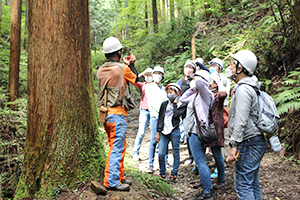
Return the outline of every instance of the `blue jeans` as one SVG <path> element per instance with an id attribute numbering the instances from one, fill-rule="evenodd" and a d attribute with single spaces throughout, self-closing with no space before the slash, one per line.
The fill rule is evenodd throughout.
<path id="1" fill-rule="evenodd" d="M 182 121 L 182 122 L 179 127 L 180 131 L 180 141 L 184 141 L 185 137 L 185 131 L 186 123 L 186 119 L 185 117 Z"/>
<path id="2" fill-rule="evenodd" d="M 141 146 L 142 142 L 143 139 L 150 119 L 150 112 L 147 110 L 142 109 L 140 110 L 139 121 L 139 126 L 137 135 L 136 135 L 134 147 L 133 149 L 134 153 L 135 154 L 139 155 L 139 150 Z"/>
<path id="3" fill-rule="evenodd" d="M 240 151 L 239 157 L 235 164 L 235 188 L 238 194 L 239 199 L 244 200 L 262 200 L 262 196 L 258 176 L 260 163 L 263 156 L 266 150 L 267 143 L 263 135 L 248 139 L 239 144 L 236 151 Z"/>
<path id="4" fill-rule="evenodd" d="M 218 172 L 218 181 L 225 181 L 225 170 L 224 161 L 221 151 L 221 147 L 219 146 L 213 146 L 215 147 L 211 147 L 212 152 L 217 166 Z"/>
<path id="5" fill-rule="evenodd" d="M 149 165 L 153 165 L 154 160 L 155 150 L 157 143 L 155 142 L 155 138 L 157 131 L 157 125 L 158 119 L 155 117 L 151 117 L 150 120 L 151 134 L 149 148 Z"/>
<path id="6" fill-rule="evenodd" d="M 161 134 L 160 137 L 159 155 L 159 166 L 160 170 L 159 170 L 161 175 L 165 175 L 166 173 L 166 161 L 165 159 L 166 153 L 168 150 L 168 145 L 171 140 L 174 161 L 173 164 L 173 168 L 170 174 L 177 175 L 178 170 L 180 163 L 180 147 L 179 149 L 180 141 L 180 131 L 179 127 L 176 127 L 171 133 L 167 135 Z"/>
<path id="7" fill-rule="evenodd" d="M 203 189 L 203 193 L 211 193 L 212 185 L 210 174 L 210 170 L 206 162 L 205 157 L 205 150 L 204 145 L 203 145 L 195 134 L 191 134 L 189 140 L 190 147 L 191 149 L 192 155 L 194 159 L 199 172 L 202 184 Z"/>

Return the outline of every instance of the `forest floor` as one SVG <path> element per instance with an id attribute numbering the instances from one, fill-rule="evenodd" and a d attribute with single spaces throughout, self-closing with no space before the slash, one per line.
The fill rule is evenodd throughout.
<path id="1" fill-rule="evenodd" d="M 287 154 L 283 158 L 269 148 L 261 161 L 259 177 L 263 199 L 288 200 L 300 200 L 300 165 L 296 158 Z M 202 188 L 194 189 L 189 186 L 191 182 L 199 180 L 199 175 L 193 174 L 192 171 L 195 165 L 184 165 L 184 161 L 188 158 L 187 144 L 180 144 L 180 167 L 178 173 L 177 179 L 175 183 L 170 183 L 177 192 L 171 197 L 166 197 L 156 194 L 145 188 L 142 184 L 138 182 L 128 172 L 126 178 L 132 180 L 133 184 L 129 192 L 124 192 L 108 191 L 107 195 L 103 196 L 93 196 L 89 190 L 86 192 L 82 193 L 78 199 L 87 199 L 94 200 L 99 199 L 101 200 L 118 199 L 174 199 L 183 200 L 194 199 L 195 193 L 201 192 Z M 150 140 L 150 129 L 147 129 L 140 151 L 139 161 L 132 161 L 131 156 L 135 138 L 138 128 L 138 120 L 139 114 L 137 109 L 129 114 L 128 120 L 127 141 L 127 154 L 125 158 L 125 168 L 129 165 L 129 172 L 131 167 L 133 167 L 140 172 L 146 172 L 148 165 L 148 148 Z M 234 166 L 226 167 L 226 178 L 227 186 L 216 192 L 215 200 L 233 200 L 238 199 L 234 186 Z M 153 176 L 158 176 L 159 173 L 158 158 L 156 153 L 154 164 L 154 171 Z M 173 159 L 171 145 L 169 147 L 168 162 L 173 165 Z M 207 161 L 210 162 L 211 157 L 207 154 Z M 212 179 L 213 186 L 216 183 L 217 179 Z M 211 171 L 212 173 L 215 167 L 211 167 Z M 167 170 L 167 174 L 169 175 L 171 170 Z"/>

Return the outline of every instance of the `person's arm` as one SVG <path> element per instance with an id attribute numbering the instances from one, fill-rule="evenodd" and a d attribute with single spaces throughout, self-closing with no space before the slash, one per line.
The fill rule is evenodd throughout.
<path id="1" fill-rule="evenodd" d="M 131 73 L 135 75 L 135 79 L 134 83 L 132 80 L 129 80 L 124 77 L 126 80 L 133 84 L 137 82 L 138 82 L 138 73 L 134 65 L 134 64 L 136 60 L 135 56 L 133 55 L 129 55 L 131 56 L 124 57 L 123 60 L 126 65 L 127 65 L 131 72 Z M 129 73 L 127 74 L 129 79 L 132 79 L 132 75 L 130 75 Z"/>
<path id="2" fill-rule="evenodd" d="M 142 82 L 137 82 L 132 85 L 141 91 L 139 92 L 142 92 L 142 87 L 146 84 Z"/>
<path id="3" fill-rule="evenodd" d="M 212 93 L 209 89 L 209 83 L 202 78 L 200 77 L 195 76 L 195 79 L 196 87 L 203 100 L 207 103 L 209 104 L 207 105 L 211 105 L 214 98 Z"/>
<path id="4" fill-rule="evenodd" d="M 180 101 L 187 104 L 194 99 L 194 97 L 196 93 L 195 89 L 190 88 L 183 94 L 182 95 L 180 98 Z"/>

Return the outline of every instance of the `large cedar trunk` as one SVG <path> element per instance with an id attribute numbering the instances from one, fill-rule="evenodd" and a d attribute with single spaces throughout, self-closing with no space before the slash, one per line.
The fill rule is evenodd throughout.
<path id="1" fill-rule="evenodd" d="M 152 5 L 153 19 L 154 32 L 157 33 L 158 31 L 158 26 L 157 11 L 156 0 L 152 0 Z"/>
<path id="2" fill-rule="evenodd" d="M 85 181 L 94 175 L 94 179 L 99 179 L 103 174 L 103 168 L 105 160 L 104 151 L 98 131 L 94 100 L 95 96 L 92 84 L 92 71 L 90 63 L 91 56 L 90 43 L 90 33 L 88 5 L 88 0 L 67 0 L 61 1 L 29 0 L 28 73 L 28 110 L 27 133 L 25 147 L 24 169 L 19 181 L 15 199 L 38 194 L 44 196 L 51 195 L 51 190 L 58 185 L 74 186 L 79 181 Z"/>
<path id="3" fill-rule="evenodd" d="M 21 16 L 22 0 L 14 0 L 12 5 L 11 22 L 11 39 L 10 54 L 9 75 L 9 91 L 8 89 L 9 95 L 9 101 L 12 102 L 16 100 L 18 98 L 19 94 L 19 72 L 20 54 L 21 24 Z M 14 110 L 16 109 L 15 105 L 11 104 L 10 107 Z"/>

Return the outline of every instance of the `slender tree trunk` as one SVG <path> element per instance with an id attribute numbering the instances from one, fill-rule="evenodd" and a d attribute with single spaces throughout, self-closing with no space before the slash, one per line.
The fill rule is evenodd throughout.
<path id="1" fill-rule="evenodd" d="M 163 0 L 160 0 L 160 15 L 162 18 L 164 14 L 163 9 L 164 11 L 164 4 Z"/>
<path id="2" fill-rule="evenodd" d="M 147 31 L 148 29 L 148 19 L 149 21 L 148 16 L 148 5 L 146 1 L 145 8 L 145 26 Z"/>
<path id="3" fill-rule="evenodd" d="M 154 32 L 157 33 L 158 31 L 158 24 L 157 15 L 157 11 L 156 0 L 152 0 L 152 8 L 153 18 L 153 22 Z"/>
<path id="4" fill-rule="evenodd" d="M 25 18 L 25 35 L 27 35 L 28 31 L 28 1 L 30 0 L 25 0 L 26 9 Z M 27 49 L 27 45 L 28 37 L 25 37 L 24 40 L 24 49 L 28 50 Z"/>
<path id="5" fill-rule="evenodd" d="M 191 43 L 192 55 L 192 60 L 195 60 L 196 58 L 196 51 L 195 38 L 196 36 L 197 35 L 193 34 Z"/>
<path id="6" fill-rule="evenodd" d="M 1 25 L 2 19 L 2 0 L 0 0 L 0 25 Z M 1 30 L 1 26 L 0 27 Z"/>
<path id="7" fill-rule="evenodd" d="M 15 199 L 31 196 L 39 194 L 40 199 L 50 199 L 54 188 L 61 186 L 75 187 L 78 181 L 87 181 L 92 175 L 94 180 L 98 180 L 103 174 L 103 168 L 105 161 L 104 151 L 98 131 L 95 109 L 95 97 L 92 82 L 90 27 L 88 4 L 89 0 L 66 0 L 62 1 L 30 0 L 29 4 L 28 70 L 28 109 L 27 130 L 23 168 L 16 192 Z"/>
<path id="8" fill-rule="evenodd" d="M 115 17 L 115 21 L 116 31 L 116 35 L 114 36 L 118 37 L 118 29 L 117 20 L 117 16 L 116 12 L 117 14 L 117 9 L 116 0 L 114 0 L 115 12 L 116 16 Z"/>
<path id="9" fill-rule="evenodd" d="M 174 19 L 175 8 L 174 1 L 175 0 L 170 0 L 170 18 L 171 20 Z"/>
<path id="10" fill-rule="evenodd" d="M 13 2 L 11 16 L 11 37 L 10 41 L 11 41 L 10 50 L 10 54 L 9 75 L 9 102 L 13 102 L 14 101 L 18 98 L 19 94 L 19 75 L 20 53 L 20 42 L 21 36 L 20 38 L 21 32 L 21 16 L 22 0 L 14 0 Z M 8 106 L 14 110 L 16 110 L 16 106 L 12 104 Z"/>

